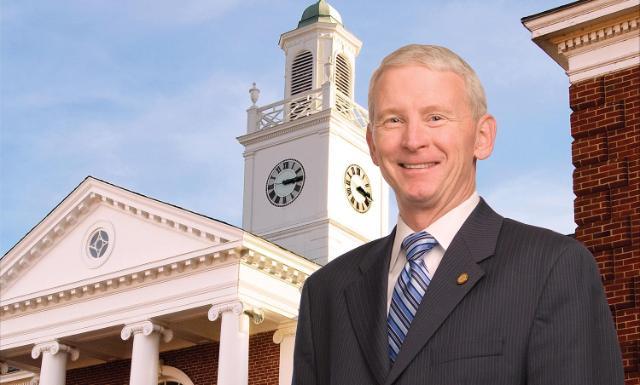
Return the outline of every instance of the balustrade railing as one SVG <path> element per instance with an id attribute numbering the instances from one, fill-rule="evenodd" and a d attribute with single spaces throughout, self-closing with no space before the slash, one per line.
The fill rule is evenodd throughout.
<path id="1" fill-rule="evenodd" d="M 369 121 L 368 118 L 368 111 L 354 102 L 346 95 L 340 91 L 336 89 L 336 108 L 338 112 L 339 112 L 348 119 L 355 123 L 362 128 L 366 128 Z"/>
<path id="2" fill-rule="evenodd" d="M 250 116 L 250 127 L 249 131 L 266 129 L 277 125 L 304 117 L 312 115 L 330 107 L 334 107 L 338 112 L 361 128 L 366 128 L 368 121 L 368 114 L 367 110 L 355 103 L 345 94 L 335 89 L 328 89 L 329 84 L 325 84 L 324 86 L 256 109 Z M 333 100 L 334 105 L 330 106 Z"/>
<path id="3" fill-rule="evenodd" d="M 293 97 L 264 106 L 258 109 L 258 130 L 269 128 L 285 122 L 290 121 L 316 113 L 322 110 L 323 104 L 323 97 L 322 88 L 318 88 Z"/>

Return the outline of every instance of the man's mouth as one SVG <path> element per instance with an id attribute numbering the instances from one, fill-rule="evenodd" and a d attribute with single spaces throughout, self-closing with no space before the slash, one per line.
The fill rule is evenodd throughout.
<path id="1" fill-rule="evenodd" d="M 433 167 L 439 163 L 437 162 L 429 162 L 425 163 L 400 163 L 401 168 L 412 169 L 425 169 Z"/>

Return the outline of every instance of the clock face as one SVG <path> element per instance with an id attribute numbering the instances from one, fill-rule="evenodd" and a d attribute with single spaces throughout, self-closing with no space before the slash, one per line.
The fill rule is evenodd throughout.
<path id="1" fill-rule="evenodd" d="M 370 180 L 362 168 L 355 164 L 348 166 L 345 172 L 344 183 L 346 196 L 351 206 L 357 211 L 361 213 L 364 213 L 369 210 L 373 201 Z"/>
<path id="2" fill-rule="evenodd" d="M 266 185 L 266 195 L 269 202 L 275 206 L 280 207 L 285 206 L 293 202 L 300 194 L 304 185 L 305 179 L 305 172 L 301 163 L 294 159 L 285 159 L 277 164 L 272 170 L 267 178 Z"/>

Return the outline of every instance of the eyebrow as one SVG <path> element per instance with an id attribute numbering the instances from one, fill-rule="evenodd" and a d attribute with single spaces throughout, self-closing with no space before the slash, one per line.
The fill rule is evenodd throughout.
<path id="1" fill-rule="evenodd" d="M 450 115 L 454 115 L 454 111 L 441 105 L 430 105 L 420 109 L 420 113 L 423 114 L 434 112 L 439 112 Z M 387 115 L 406 115 L 401 111 L 403 110 L 398 108 L 390 107 L 382 110 L 376 110 L 376 116 L 374 120 L 376 121 L 380 118 L 377 117 L 383 117 Z"/>

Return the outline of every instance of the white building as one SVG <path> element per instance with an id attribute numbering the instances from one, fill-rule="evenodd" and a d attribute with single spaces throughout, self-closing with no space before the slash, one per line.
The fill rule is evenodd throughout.
<path id="1" fill-rule="evenodd" d="M 65 384 L 98 384 L 248 384 L 289 384 L 299 295 L 304 280 L 323 264 L 359 244 L 387 234 L 388 188 L 371 162 L 365 140 L 367 112 L 354 102 L 355 62 L 362 43 L 342 25 L 340 14 L 323 0 L 306 8 L 297 28 L 282 35 L 279 43 L 286 57 L 284 100 L 257 107 L 259 91 L 254 86 L 250 92 L 253 104 L 248 110 L 247 134 L 237 138 L 246 149 L 242 229 L 88 176 L 0 260 L 0 384 Z"/>

